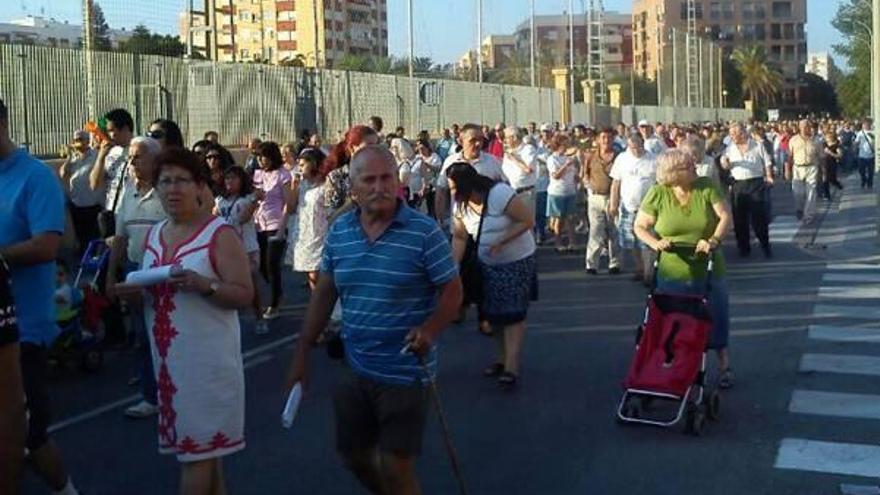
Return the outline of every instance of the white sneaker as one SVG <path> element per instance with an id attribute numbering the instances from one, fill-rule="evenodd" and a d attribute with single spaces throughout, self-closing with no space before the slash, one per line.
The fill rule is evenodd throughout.
<path id="1" fill-rule="evenodd" d="M 263 315 L 263 319 L 267 320 L 271 320 L 276 319 L 280 317 L 280 311 L 277 307 L 269 306 L 265 311 Z"/>
<path id="2" fill-rule="evenodd" d="M 257 321 L 255 328 L 255 335 L 263 335 L 268 334 L 270 330 L 268 324 L 263 318 Z"/>
<path id="3" fill-rule="evenodd" d="M 141 401 L 141 402 L 126 409 L 125 414 L 126 417 L 134 419 L 144 419 L 155 415 L 159 412 L 157 406 L 146 401 Z"/>

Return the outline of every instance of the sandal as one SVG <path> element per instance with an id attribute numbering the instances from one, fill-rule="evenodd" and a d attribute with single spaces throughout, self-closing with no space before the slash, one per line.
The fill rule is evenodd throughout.
<path id="1" fill-rule="evenodd" d="M 479 322 L 477 328 L 479 333 L 487 337 L 492 337 L 494 334 L 494 330 L 491 324 L 483 322 Z M 485 323 L 485 327 L 484 324 L 482 324 Z"/>
<path id="2" fill-rule="evenodd" d="M 515 387 L 518 379 L 517 375 L 509 371 L 503 371 L 498 377 L 497 382 L 502 388 L 511 389 Z"/>
<path id="3" fill-rule="evenodd" d="M 727 369 L 721 372 L 718 383 L 718 387 L 721 389 L 729 389 L 733 387 L 734 381 L 733 373 L 731 368 L 727 368 Z"/>
<path id="4" fill-rule="evenodd" d="M 495 377 L 501 375 L 504 371 L 504 365 L 501 363 L 493 363 L 485 368 L 483 371 L 483 375 L 487 377 Z"/>

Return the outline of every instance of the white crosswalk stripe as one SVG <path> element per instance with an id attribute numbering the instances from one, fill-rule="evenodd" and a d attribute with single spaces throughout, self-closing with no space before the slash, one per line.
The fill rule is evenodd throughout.
<path id="1" fill-rule="evenodd" d="M 869 304 L 880 299 L 880 265 L 860 263 L 834 263 L 827 265 L 818 294 L 818 300 L 823 303 L 814 305 L 813 316 L 816 323 L 808 327 L 808 337 L 815 346 L 826 345 L 822 350 L 828 351 L 828 343 L 851 343 L 868 344 L 863 349 L 864 355 L 833 354 L 807 351 L 800 359 L 799 368 L 800 373 L 839 375 L 880 376 L 880 356 L 869 355 L 875 347 L 869 344 L 880 343 L 880 306 Z M 780 444 L 775 464 L 776 468 L 853 476 L 880 477 L 880 446 L 860 443 L 833 442 L 802 438 L 784 438 Z M 789 403 L 789 413 L 831 418 L 846 418 L 872 421 L 880 420 L 880 395 L 859 394 L 830 390 L 811 390 L 795 389 Z M 880 495 L 880 489 L 876 485 L 854 484 L 841 484 L 840 491 L 845 495 Z M 830 324 L 829 319 L 849 320 L 851 324 Z"/>
<path id="2" fill-rule="evenodd" d="M 843 374 L 855 374 L 875 376 L 880 376 L 880 357 L 852 355 L 820 354 L 806 354 L 801 357 L 800 372 L 823 372 Z"/>
<path id="3" fill-rule="evenodd" d="M 791 243 L 796 235 L 800 227 L 800 223 L 794 215 L 776 216 L 770 226 L 769 233 L 769 237 L 771 244 L 778 243 Z"/>
<path id="4" fill-rule="evenodd" d="M 814 340 L 838 342 L 852 342 L 875 343 L 880 343 L 880 328 L 847 327 L 823 325 L 811 325 L 808 330 L 808 337 Z"/>
<path id="5" fill-rule="evenodd" d="M 860 444 L 816 441 L 805 439 L 787 438 L 782 440 L 775 464 L 776 468 L 870 477 L 880 477 L 880 446 Z"/>

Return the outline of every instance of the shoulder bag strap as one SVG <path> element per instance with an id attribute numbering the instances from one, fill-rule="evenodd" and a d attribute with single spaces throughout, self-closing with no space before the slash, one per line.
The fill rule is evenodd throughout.
<path id="1" fill-rule="evenodd" d="M 117 180 L 116 188 L 112 205 L 111 211 L 115 212 L 124 186 L 124 182 L 126 177 L 128 168 L 127 163 L 122 164 L 123 169 L 122 172 Z"/>
<path id="2" fill-rule="evenodd" d="M 489 197 L 491 193 L 491 188 L 487 193 L 484 202 L 482 211 L 480 217 L 477 234 L 475 239 L 475 243 L 478 253 L 480 246 L 483 223 L 489 207 Z"/>

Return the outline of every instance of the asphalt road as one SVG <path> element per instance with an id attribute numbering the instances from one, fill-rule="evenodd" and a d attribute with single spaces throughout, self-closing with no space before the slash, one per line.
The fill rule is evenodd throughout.
<path id="1" fill-rule="evenodd" d="M 520 389 L 506 394 L 480 372 L 492 359 L 492 343 L 477 333 L 472 320 L 448 329 L 442 339 L 439 382 L 441 395 L 471 494 L 766 494 L 829 495 L 852 489 L 846 485 L 877 485 L 880 457 L 853 457 L 855 451 L 836 451 L 834 445 L 880 445 L 879 400 L 831 414 L 821 408 L 823 401 L 802 391 L 822 391 L 869 395 L 876 387 L 876 363 L 869 361 L 860 371 L 824 371 L 828 365 L 803 366 L 804 354 L 880 355 L 874 341 L 817 340 L 819 333 L 835 336 L 834 328 L 857 328 L 861 335 L 880 337 L 873 304 L 880 278 L 874 273 L 876 228 L 869 196 L 852 189 L 854 182 L 828 206 L 820 226 L 795 232 L 790 196 L 779 186 L 774 194 L 774 259 L 765 261 L 757 248 L 751 259 L 739 259 L 727 241 L 732 322 L 731 349 L 737 384 L 722 396 L 722 420 L 708 425 L 702 438 L 683 435 L 680 428 L 621 427 L 614 422 L 614 413 L 633 348 L 633 333 L 642 316 L 646 292 L 627 275 L 590 277 L 583 272 L 583 254 L 559 255 L 545 248 L 540 253 L 541 300 L 531 308 Z M 331 393 L 340 365 L 315 352 L 312 387 L 292 430 L 280 428 L 281 378 L 301 323 L 306 291 L 292 275 L 287 282 L 289 307 L 268 336 L 253 336 L 251 319 L 243 319 L 247 390 L 247 449 L 224 460 L 231 494 L 363 494 L 334 452 Z M 126 421 L 121 412 L 137 391 L 124 385 L 133 370 L 131 354 L 109 354 L 105 368 L 93 376 L 76 371 L 57 371 L 52 383 L 57 439 L 76 484 L 88 494 L 175 494 L 178 468 L 174 459 L 156 454 L 155 421 Z M 419 469 L 425 494 L 457 494 L 436 416 L 431 413 Z M 31 476 L 26 483 L 26 493 L 47 493 Z M 858 278 L 862 292 L 848 294 Z M 837 280 L 842 293 L 826 287 Z M 841 304 L 864 309 L 840 309 Z"/>

